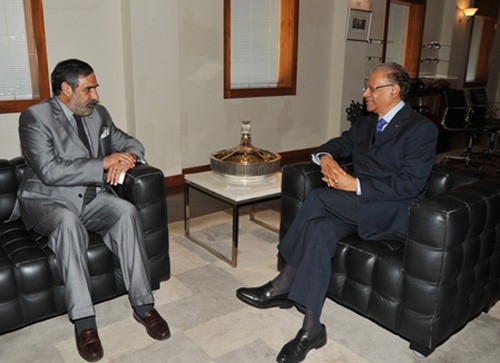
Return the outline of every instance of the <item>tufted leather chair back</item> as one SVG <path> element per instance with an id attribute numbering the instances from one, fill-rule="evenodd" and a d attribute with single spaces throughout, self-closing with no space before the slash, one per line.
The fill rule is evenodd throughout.
<path id="1" fill-rule="evenodd" d="M 484 174 L 478 171 L 464 170 L 452 170 L 448 167 L 440 165 L 434 165 L 429 181 L 426 197 L 435 196 L 447 191 L 453 190 L 461 186 L 469 184 L 482 178 Z"/>
<path id="2" fill-rule="evenodd" d="M 17 196 L 18 182 L 16 171 L 12 163 L 8 160 L 4 159 L 0 159 L 0 221 L 8 220 L 10 216 L 14 207 Z"/>
<path id="3" fill-rule="evenodd" d="M 306 196 L 312 189 L 325 186 L 324 182 L 321 179 L 321 174 L 319 166 L 309 162 L 301 162 L 289 165 L 286 165 L 283 170 L 282 187 L 282 195 L 281 202 L 282 210 L 287 210 L 289 213 L 282 213 L 280 224 L 280 238 L 283 238 L 289 226 L 298 212 L 302 205 Z M 483 173 L 469 170 L 457 170 L 441 165 L 434 165 L 428 184 L 427 197 L 435 196 L 447 191 L 453 190 L 461 186 L 471 183 L 485 176 Z M 350 164 L 341 164 L 349 171 Z"/>

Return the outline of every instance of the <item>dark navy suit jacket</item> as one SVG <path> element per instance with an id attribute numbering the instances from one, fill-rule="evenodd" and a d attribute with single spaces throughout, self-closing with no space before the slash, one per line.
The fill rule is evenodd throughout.
<path id="1" fill-rule="evenodd" d="M 437 126 L 431 121 L 413 110 L 410 105 L 406 105 L 398 112 L 377 139 L 373 141 L 375 127 L 379 116 L 372 114 L 358 119 L 351 128 L 339 137 L 332 139 L 320 147 L 320 152 L 327 152 L 334 158 L 352 157 L 353 165 L 353 176 L 359 178 L 361 187 L 361 204 L 358 222 L 358 234 L 365 239 L 395 238 L 405 239 L 409 206 L 416 200 L 424 197 L 430 172 L 434 163 L 438 134 Z"/>

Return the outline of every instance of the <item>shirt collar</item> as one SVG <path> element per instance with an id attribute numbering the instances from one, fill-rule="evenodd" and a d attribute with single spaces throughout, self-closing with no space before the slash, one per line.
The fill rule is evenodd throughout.
<path id="1" fill-rule="evenodd" d="M 74 119 L 74 113 L 61 101 L 60 101 L 58 97 L 55 97 L 57 101 L 61 107 L 61 108 L 66 116 L 69 121 L 70 119 L 70 121 Z"/>
<path id="2" fill-rule="evenodd" d="M 401 101 L 385 114 L 382 118 L 387 121 L 388 124 L 396 114 L 403 108 L 405 104 L 404 101 L 401 100 Z"/>

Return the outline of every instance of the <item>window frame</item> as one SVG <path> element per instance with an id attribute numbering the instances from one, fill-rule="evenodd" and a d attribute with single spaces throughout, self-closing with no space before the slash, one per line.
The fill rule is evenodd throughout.
<path id="1" fill-rule="evenodd" d="M 278 66 L 277 87 L 253 88 L 231 88 L 231 0 L 224 0 L 224 99 L 235 98 L 258 97 L 273 96 L 296 95 L 297 71 L 298 33 L 298 22 L 299 0 L 280 0 L 280 20 Z"/>
<path id="2" fill-rule="evenodd" d="M 0 114 L 7 113 L 14 113 L 19 112 L 32 105 L 40 102 L 50 96 L 50 91 L 46 45 L 42 0 L 23 0 L 23 5 L 25 9 L 25 21 L 28 51 L 31 54 L 37 54 L 29 57 L 32 86 L 32 90 L 38 90 L 38 94 L 34 95 L 33 99 L 11 100 L 0 100 Z"/>

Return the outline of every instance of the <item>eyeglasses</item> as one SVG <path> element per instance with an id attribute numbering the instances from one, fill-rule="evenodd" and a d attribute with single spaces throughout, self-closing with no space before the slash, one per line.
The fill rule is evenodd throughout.
<path id="1" fill-rule="evenodd" d="M 362 88 L 362 91 L 365 92 L 368 90 L 371 92 L 373 92 L 381 88 L 390 87 L 388 86 L 392 86 L 395 84 L 384 84 L 386 85 L 374 86 L 366 86 Z"/>

